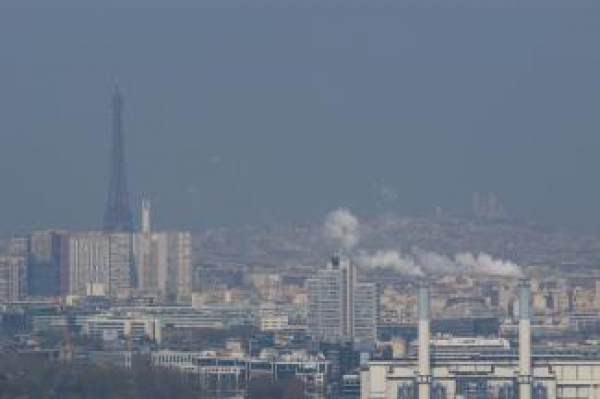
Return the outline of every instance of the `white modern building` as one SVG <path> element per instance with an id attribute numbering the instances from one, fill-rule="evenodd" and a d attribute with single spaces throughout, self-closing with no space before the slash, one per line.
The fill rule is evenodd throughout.
<path id="1" fill-rule="evenodd" d="M 101 292 L 113 296 L 126 294 L 133 284 L 132 267 L 132 236 L 127 233 L 118 233 L 106 234 L 102 232 L 73 233 L 68 239 L 68 266 L 69 280 L 68 291 L 70 295 L 79 295 L 84 296 L 91 293 L 90 287 L 94 288 L 93 293 Z"/>
<path id="2" fill-rule="evenodd" d="M 140 291 L 171 302 L 187 302 L 191 301 L 192 283 L 192 276 L 191 233 L 187 232 L 152 232 L 151 227 L 150 205 L 148 201 L 144 201 L 142 207 L 142 230 L 133 237 L 135 267 L 137 279 L 137 287 Z"/>
<path id="3" fill-rule="evenodd" d="M 104 291 L 108 291 L 110 284 L 110 244 L 108 236 L 100 232 L 89 232 L 87 233 L 80 233 L 71 235 L 68 240 L 68 268 L 69 276 L 68 293 L 71 295 L 86 295 L 89 287 L 93 284 L 97 287 L 102 286 Z"/>
<path id="4" fill-rule="evenodd" d="M 369 283 L 357 283 L 355 267 L 350 259 L 343 260 L 335 255 L 325 269 L 319 270 L 316 277 L 306 281 L 307 301 L 307 327 L 310 334 L 320 339 L 331 341 L 349 340 L 374 342 L 376 338 L 377 310 L 377 296 L 376 285 Z"/>
<path id="5" fill-rule="evenodd" d="M 145 338 L 153 340 L 160 344 L 162 337 L 162 325 L 160 319 L 147 315 L 128 315 L 124 316 L 104 315 L 95 315 L 84 320 L 82 324 L 84 334 L 97 338 L 108 340 L 120 338 Z"/>

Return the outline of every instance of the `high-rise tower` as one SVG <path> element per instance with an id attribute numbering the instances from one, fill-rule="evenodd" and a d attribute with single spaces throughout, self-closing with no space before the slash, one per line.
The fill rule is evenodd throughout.
<path id="1" fill-rule="evenodd" d="M 104 218 L 104 232 L 133 232 L 133 219 L 132 212 L 129 206 L 129 202 L 125 167 L 124 138 L 122 126 L 122 121 L 123 99 L 117 87 L 112 100 L 112 137 L 111 166 L 107 206 Z"/>
<path id="2" fill-rule="evenodd" d="M 315 278 L 306 279 L 307 301 L 307 325 L 310 334 L 322 340 L 329 341 L 342 341 L 351 340 L 368 344 L 374 342 L 376 338 L 377 312 L 377 290 L 375 284 L 363 282 L 357 282 L 355 267 L 351 259 L 341 259 L 339 255 L 335 255 L 325 269 L 319 270 Z"/>

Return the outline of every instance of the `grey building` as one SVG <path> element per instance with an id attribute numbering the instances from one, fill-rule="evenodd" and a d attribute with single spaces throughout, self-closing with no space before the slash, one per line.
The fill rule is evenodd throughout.
<path id="1" fill-rule="evenodd" d="M 122 295 L 125 296 L 129 295 L 129 290 L 136 286 L 136 274 L 134 269 L 133 246 L 133 238 L 132 234 L 126 233 L 113 233 L 108 235 L 109 243 L 109 294 L 114 297 Z"/>
<path id="2" fill-rule="evenodd" d="M 187 232 L 170 232 L 166 233 L 167 241 L 167 269 L 166 292 L 169 299 L 179 302 L 190 302 L 192 291 L 192 253 L 191 233 Z"/>
<path id="3" fill-rule="evenodd" d="M 38 231 L 30 234 L 29 239 L 28 274 L 28 296 L 34 296 L 49 297 L 61 295 L 61 279 L 63 256 L 63 244 L 66 239 L 65 235 L 54 231 Z"/>
<path id="4" fill-rule="evenodd" d="M 377 294 L 376 285 L 369 283 L 357 283 L 355 267 L 350 259 L 341 259 L 335 255 L 325 269 L 319 270 L 316 277 L 306 281 L 307 301 L 307 325 L 309 333 L 319 339 L 327 341 L 342 341 L 346 340 L 363 341 L 374 341 L 376 337 L 377 309 Z"/>
<path id="5" fill-rule="evenodd" d="M 142 230 L 133 236 L 133 246 L 135 270 L 137 277 L 137 287 L 140 293 L 153 296 L 162 301 L 173 302 L 191 302 L 192 284 L 192 270 L 191 233 L 178 231 L 172 232 L 153 232 L 151 226 L 150 204 L 145 200 L 142 205 Z"/>
<path id="6" fill-rule="evenodd" d="M 127 295 L 129 289 L 135 285 L 135 275 L 133 257 L 133 236 L 128 233 L 114 233 L 108 234 L 100 232 L 89 232 L 85 233 L 72 234 L 69 238 L 68 245 L 69 295 L 108 295 L 112 296 Z"/>
<path id="7" fill-rule="evenodd" d="M 68 267 L 69 273 L 69 294 L 74 295 L 84 295 L 88 294 L 91 288 L 98 289 L 97 293 L 108 294 L 110 283 L 110 244 L 108 236 L 100 232 L 90 232 L 74 234 L 69 237 L 68 251 L 69 257 Z"/>
<path id="8" fill-rule="evenodd" d="M 27 275 L 28 253 L 29 242 L 28 237 L 12 237 L 7 248 L 3 253 L 0 253 L 0 302 L 7 303 L 22 300 L 27 296 L 28 280 Z"/>

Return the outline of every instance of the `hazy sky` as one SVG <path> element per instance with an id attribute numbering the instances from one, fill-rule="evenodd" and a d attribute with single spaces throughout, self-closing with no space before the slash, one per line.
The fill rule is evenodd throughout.
<path id="1" fill-rule="evenodd" d="M 344 205 L 363 215 L 390 210 L 424 214 L 439 205 L 452 213 L 468 212 L 473 191 L 496 192 L 510 212 L 520 217 L 545 222 L 600 228 L 600 3 L 596 1 L 515 0 L 431 1 L 263 1 L 239 0 L 199 1 L 163 0 L 63 1 L 0 0 L 0 232 L 7 233 L 45 227 L 100 228 L 106 199 L 110 136 L 110 95 L 117 81 L 125 98 L 126 148 L 132 206 L 137 207 L 143 195 L 152 200 L 162 226 L 198 227 L 253 222 L 283 222 L 320 219 L 328 210 Z"/>

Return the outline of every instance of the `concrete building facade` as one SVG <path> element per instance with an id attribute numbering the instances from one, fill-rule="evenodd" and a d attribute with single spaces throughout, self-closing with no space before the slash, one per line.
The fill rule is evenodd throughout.
<path id="1" fill-rule="evenodd" d="M 29 240 L 25 237 L 12 237 L 5 252 L 0 254 L 0 302 L 8 303 L 23 300 L 27 296 L 28 280 L 27 271 L 28 259 L 28 252 Z"/>
<path id="2" fill-rule="evenodd" d="M 68 290 L 70 295 L 86 295 L 87 291 L 87 287 L 91 284 L 98 284 L 102 286 L 104 290 L 108 292 L 110 285 L 110 242 L 108 236 L 100 232 L 89 232 L 85 233 L 74 234 L 69 237 L 68 251 L 69 259 L 68 263 L 69 279 Z"/>
<path id="3" fill-rule="evenodd" d="M 191 302 L 192 284 L 192 255 L 191 232 L 153 232 L 151 228 L 151 222 L 150 205 L 148 201 L 144 201 L 142 205 L 142 231 L 133 235 L 133 246 L 135 269 L 137 277 L 137 287 L 140 292 L 171 302 Z"/>
<path id="4" fill-rule="evenodd" d="M 357 283 L 354 265 L 350 259 L 343 260 L 335 255 L 325 269 L 319 270 L 315 278 L 307 279 L 305 284 L 307 295 L 307 327 L 310 334 L 319 339 L 326 341 L 338 341 L 349 340 L 374 342 L 376 338 L 377 312 L 377 294 L 376 285 L 369 283 Z"/>

